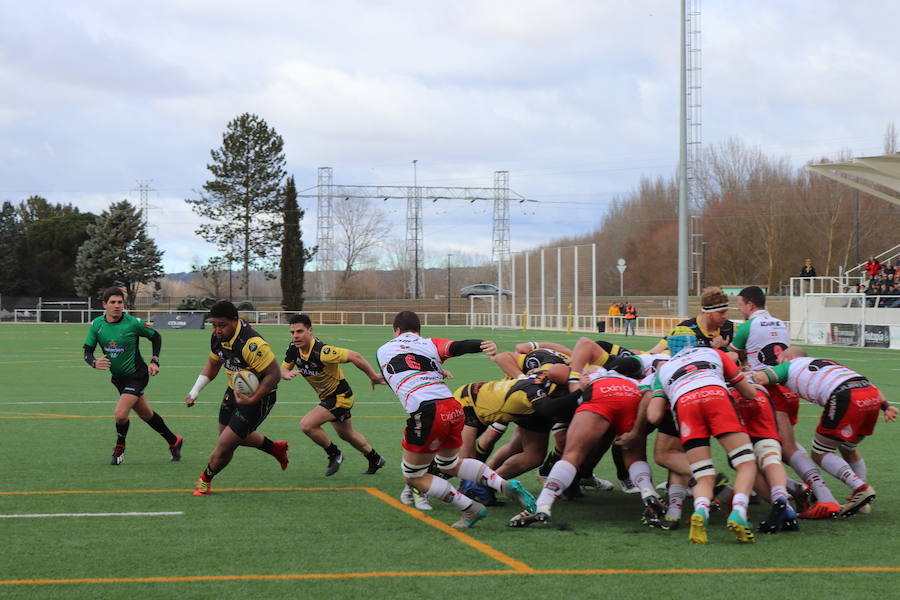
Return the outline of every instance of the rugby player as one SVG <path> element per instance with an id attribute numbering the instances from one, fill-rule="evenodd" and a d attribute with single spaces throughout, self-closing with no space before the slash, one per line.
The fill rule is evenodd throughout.
<path id="1" fill-rule="evenodd" d="M 204 496 L 212 492 L 211 479 L 229 464 L 238 446 L 254 447 L 273 456 L 280 464 L 283 471 L 288 465 L 288 444 L 285 440 L 273 441 L 256 431 L 268 415 L 276 402 L 276 389 L 281 377 L 278 363 L 267 342 L 251 327 L 239 317 L 236 307 L 230 301 L 219 301 L 210 308 L 209 317 L 212 326 L 211 349 L 206 363 L 185 400 L 187 406 L 192 408 L 201 390 L 216 377 L 224 365 L 229 380 L 219 411 L 218 426 L 219 434 L 207 466 L 198 479 L 193 495 Z M 234 389 L 234 375 L 241 370 L 251 370 L 260 381 L 256 391 L 249 397 Z"/>
<path id="2" fill-rule="evenodd" d="M 727 521 L 727 528 L 734 532 L 738 542 L 751 543 L 755 541 L 751 526 L 747 520 L 747 506 L 757 471 L 753 447 L 745 428 L 736 412 L 726 387 L 726 382 L 734 386 L 748 402 L 755 398 L 755 391 L 731 358 L 721 350 L 698 346 L 699 342 L 695 332 L 677 326 L 669 335 L 667 342 L 672 358 L 659 368 L 653 387 L 653 395 L 648 412 L 651 422 L 655 421 L 653 414 L 660 414 L 666 400 L 677 417 L 681 442 L 687 454 L 695 481 L 694 492 L 694 512 L 691 518 L 689 540 L 693 543 L 708 543 L 707 528 L 711 498 L 714 490 L 715 471 L 710 452 L 710 436 L 715 436 L 726 452 L 730 462 L 736 472 L 732 509 Z"/>
<path id="3" fill-rule="evenodd" d="M 85 362 L 94 369 L 111 371 L 112 383 L 120 394 L 114 412 L 117 438 L 109 464 L 117 466 L 123 463 L 126 444 L 126 438 L 130 423 L 129 415 L 132 410 L 168 442 L 171 462 L 180 461 L 183 438 L 172 433 L 162 418 L 150 405 L 144 393 L 150 377 L 158 374 L 160 369 L 159 359 L 162 341 L 160 334 L 147 323 L 124 312 L 125 302 L 124 292 L 118 286 L 105 289 L 102 295 L 103 314 L 92 321 L 83 346 Z M 145 363 L 139 349 L 139 337 L 149 338 L 152 346 L 150 364 Z M 104 354 L 99 358 L 95 358 L 94 351 L 99 342 Z"/>
<path id="4" fill-rule="evenodd" d="M 343 453 L 329 438 L 322 425 L 328 421 L 341 439 L 349 443 L 367 459 L 368 467 L 362 474 L 374 474 L 386 464 L 386 459 L 373 449 L 366 439 L 353 428 L 351 410 L 354 403 L 353 394 L 340 365 L 349 361 L 369 378 L 373 389 L 376 385 L 385 383 L 383 376 L 374 370 L 365 358 L 357 352 L 324 343 L 314 335 L 312 323 L 308 316 L 300 314 L 290 318 L 289 325 L 292 341 L 286 351 L 281 367 L 281 377 L 286 380 L 292 379 L 298 374 L 302 375 L 318 395 L 320 402 L 301 419 L 300 428 L 307 436 L 324 449 L 328 460 L 325 476 L 333 476 L 338 470 L 343 460 Z"/>
<path id="5" fill-rule="evenodd" d="M 886 401 L 878 389 L 863 376 L 850 369 L 831 360 L 808 357 L 802 348 L 790 347 L 778 356 L 778 365 L 753 373 L 758 383 L 783 383 L 796 394 L 824 408 L 812 442 L 812 459 L 822 468 L 848 486 L 852 493 L 845 504 L 841 504 L 839 515 L 851 516 L 876 498 L 875 489 L 867 482 L 865 464 L 857 448 L 862 439 L 872 434 L 880 411 L 884 411 L 884 420 L 896 421 L 897 409 Z M 855 463 L 856 469 L 835 451 L 841 447 L 852 452 L 851 459 Z"/>
<path id="6" fill-rule="evenodd" d="M 783 321 L 772 316 L 766 309 L 766 295 L 759 286 L 750 286 L 740 290 L 737 301 L 737 307 L 745 320 L 737 329 L 728 349 L 738 353 L 741 361 L 752 371 L 759 371 L 769 366 L 776 366 L 779 355 L 790 346 L 789 332 Z M 824 481 L 816 465 L 802 446 L 796 442 L 794 431 L 798 416 L 799 397 L 784 385 L 765 382 L 765 388 L 774 405 L 778 435 L 781 441 L 783 457 L 808 486 L 815 498 L 815 502 L 808 506 L 801 506 L 800 518 L 817 519 L 832 517 L 839 512 L 840 506 Z M 802 498 L 803 490 L 794 490 Z"/>
<path id="7" fill-rule="evenodd" d="M 693 331 L 697 339 L 696 346 L 717 348 L 726 350 L 728 345 L 734 337 L 734 323 L 728 319 L 728 296 L 718 287 L 708 287 L 703 290 L 700 297 L 701 311 L 697 316 L 678 323 L 678 327 L 688 327 Z M 653 354 L 664 352 L 667 348 L 667 338 L 663 337 L 648 353 Z"/>
<path id="8" fill-rule="evenodd" d="M 491 355 L 496 354 L 496 343 L 485 340 L 470 340 L 456 341 L 420 337 L 421 323 L 415 312 L 406 310 L 396 314 L 392 325 L 394 337 L 377 350 L 377 359 L 382 373 L 409 416 L 404 432 L 402 469 L 406 483 L 430 497 L 438 498 L 459 508 L 462 516 L 452 525 L 457 528 L 469 528 L 487 515 L 485 506 L 464 496 L 447 480 L 427 473 L 432 460 L 443 474 L 467 479 L 518 499 L 525 508 L 534 508 L 534 498 L 517 480 L 506 481 L 480 461 L 470 458 L 460 459 L 461 435 L 464 423 L 463 409 L 444 382 L 443 361 L 455 356 L 481 352 Z"/>

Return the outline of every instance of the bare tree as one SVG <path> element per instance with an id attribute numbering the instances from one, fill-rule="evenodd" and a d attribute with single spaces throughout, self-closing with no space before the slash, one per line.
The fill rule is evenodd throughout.
<path id="1" fill-rule="evenodd" d="M 339 286 L 345 286 L 357 268 L 366 263 L 376 262 L 375 251 L 383 246 L 390 231 L 385 212 L 377 205 L 370 201 L 358 200 L 343 200 L 335 203 L 334 207 L 335 241 L 335 255 L 342 265 Z"/>

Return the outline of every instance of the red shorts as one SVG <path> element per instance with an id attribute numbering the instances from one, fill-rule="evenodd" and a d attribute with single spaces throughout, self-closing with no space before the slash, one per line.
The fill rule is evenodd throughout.
<path id="1" fill-rule="evenodd" d="M 575 412 L 588 411 L 601 415 L 610 422 L 610 429 L 619 435 L 630 431 L 634 424 L 642 394 L 637 385 L 633 382 L 619 378 L 603 378 L 593 381 L 586 391 L 583 403 L 579 405 Z"/>
<path id="2" fill-rule="evenodd" d="M 775 416 L 775 410 L 772 402 L 765 392 L 757 389 L 755 399 L 749 402 L 736 390 L 731 390 L 731 395 L 738 413 L 746 428 L 748 434 L 752 440 L 769 438 L 781 441 L 777 431 Z"/>
<path id="3" fill-rule="evenodd" d="M 776 411 L 786 413 L 790 419 L 792 426 L 797 424 L 799 404 L 800 399 L 799 396 L 786 387 L 780 384 L 769 384 L 764 386 L 768 392 Z"/>
<path id="4" fill-rule="evenodd" d="M 712 436 L 719 436 L 727 433 L 740 432 L 746 432 L 745 426 L 741 422 L 727 390 L 723 387 L 712 385 L 690 391 L 679 397 L 675 405 L 675 410 L 682 444 L 693 439 L 706 439 Z"/>
<path id="5" fill-rule="evenodd" d="M 830 397 L 815 432 L 830 438 L 848 442 L 858 442 L 861 436 L 871 435 L 877 422 L 882 402 L 880 391 L 872 384 L 865 387 L 853 387 L 842 389 L 840 388 Z"/>
<path id="6" fill-rule="evenodd" d="M 435 454 L 440 448 L 455 449 L 462 447 L 462 439 L 461 434 L 465 419 L 462 406 L 454 397 L 423 404 L 417 412 L 410 414 L 405 427 L 402 447 L 407 450 L 418 453 Z"/>

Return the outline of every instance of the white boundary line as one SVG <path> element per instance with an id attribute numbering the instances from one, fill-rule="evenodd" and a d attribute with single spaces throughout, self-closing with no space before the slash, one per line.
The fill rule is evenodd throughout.
<path id="1" fill-rule="evenodd" d="M 64 517 L 99 517 L 122 516 L 176 516 L 185 514 L 181 511 L 175 512 L 133 512 L 111 513 L 57 513 L 35 514 L 0 514 L 0 518 L 41 518 Z"/>

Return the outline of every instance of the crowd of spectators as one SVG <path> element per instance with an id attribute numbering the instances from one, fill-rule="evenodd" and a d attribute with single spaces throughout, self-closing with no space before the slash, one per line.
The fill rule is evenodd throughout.
<path id="1" fill-rule="evenodd" d="M 860 284 L 858 291 L 864 292 L 867 297 L 866 305 L 870 307 L 900 307 L 900 279 L 897 267 L 891 259 L 885 264 L 880 263 L 875 257 L 871 257 L 863 266 L 868 278 L 868 284 Z M 878 298 L 881 296 L 885 296 L 893 298 Z"/>

